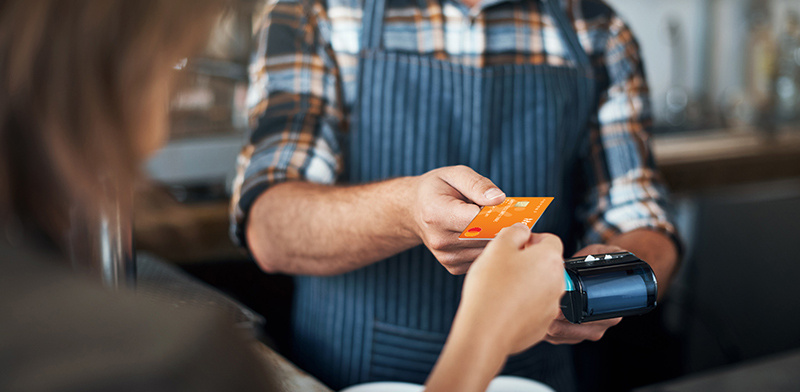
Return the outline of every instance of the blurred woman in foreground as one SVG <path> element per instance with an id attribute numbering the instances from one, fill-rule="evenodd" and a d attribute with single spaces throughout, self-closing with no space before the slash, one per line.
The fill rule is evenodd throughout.
<path id="1" fill-rule="evenodd" d="M 64 268 L 71 211 L 92 211 L 105 202 L 95 192 L 103 178 L 111 178 L 124 185 L 136 181 L 142 161 L 166 140 L 166 120 L 173 64 L 201 46 L 223 5 L 217 0 L 0 0 L 0 239 L 0 390 L 266 390 L 270 388 L 255 358 L 231 330 L 228 321 L 217 316 L 140 303 L 129 293 L 110 293 Z M 506 229 L 473 265 L 465 283 L 463 299 L 449 340 L 427 385 L 430 390 L 484 390 L 508 356 L 542 340 L 548 322 L 558 310 L 557 300 L 563 290 L 560 241 L 552 235 L 533 235 L 524 227 Z"/>
<path id="2" fill-rule="evenodd" d="M 239 390 L 262 391 L 269 388 L 262 369 L 223 316 L 142 301 L 130 293 L 106 291 L 94 281 L 68 270 L 66 235 L 77 210 L 88 213 L 109 202 L 98 195 L 102 179 L 111 179 L 125 188 L 138 178 L 141 162 L 165 140 L 169 87 L 175 63 L 202 45 L 224 4 L 215 0 L 0 0 L 0 391 L 110 391 Z"/>

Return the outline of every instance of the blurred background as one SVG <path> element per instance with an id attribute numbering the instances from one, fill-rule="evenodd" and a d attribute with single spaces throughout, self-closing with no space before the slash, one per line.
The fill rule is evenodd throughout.
<path id="1" fill-rule="evenodd" d="M 653 130 L 654 153 L 673 192 L 675 210 L 686 245 L 682 269 L 674 288 L 653 314 L 627 319 L 599 342 L 579 345 L 576 359 L 585 391 L 621 391 L 666 382 L 643 390 L 663 390 L 728 372 L 741 372 L 753 363 L 768 363 L 769 376 L 775 378 L 788 357 L 798 358 L 800 346 L 800 297 L 793 288 L 800 271 L 800 215 L 800 3 L 796 0 L 607 0 L 631 26 L 640 43 L 651 90 L 656 121 Z M 228 200 L 236 157 L 246 134 L 247 66 L 251 50 L 252 15 L 263 7 L 263 0 L 239 0 L 237 10 L 222 20 L 204 55 L 176 64 L 182 80 L 171 106 L 172 142 L 149 161 L 147 169 L 157 186 L 142 191 L 136 196 L 135 243 L 141 254 L 162 258 L 238 299 L 265 318 L 263 339 L 279 351 L 285 351 L 292 283 L 289 277 L 263 274 L 243 251 L 233 246 L 228 237 Z"/>

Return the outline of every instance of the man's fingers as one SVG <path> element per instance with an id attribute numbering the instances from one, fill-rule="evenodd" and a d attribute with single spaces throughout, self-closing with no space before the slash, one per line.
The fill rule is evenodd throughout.
<path id="1" fill-rule="evenodd" d="M 614 326 L 620 322 L 621 318 L 610 319 L 580 324 L 572 324 L 565 320 L 563 320 L 559 317 L 556 321 L 552 323 L 547 332 L 546 341 L 555 344 L 574 344 L 585 340 L 596 341 L 601 339 L 604 335 L 608 328 Z"/>
<path id="2" fill-rule="evenodd" d="M 483 206 L 500 204 L 505 198 L 505 194 L 492 181 L 487 178 L 482 176 L 470 168 L 465 166 L 455 166 L 441 172 L 441 178 L 447 183 L 475 204 Z"/>
<path id="3" fill-rule="evenodd" d="M 477 205 L 465 203 L 460 200 L 451 200 L 447 205 L 447 218 L 444 224 L 441 228 L 455 232 L 461 232 L 466 229 L 470 222 L 480 213 L 480 209 Z"/>
<path id="4" fill-rule="evenodd" d="M 459 251 L 438 253 L 435 255 L 440 263 L 453 275 L 461 275 L 466 273 L 474 261 L 482 253 L 483 249 L 467 248 Z"/>
<path id="5" fill-rule="evenodd" d="M 457 238 L 459 234 L 453 233 L 453 241 L 447 245 L 440 247 L 439 250 L 444 251 L 448 251 L 462 249 L 483 249 L 491 242 L 486 240 L 462 240 Z"/>
<path id="6" fill-rule="evenodd" d="M 573 257 L 577 257 L 586 256 L 592 254 L 598 254 L 620 252 L 624 251 L 623 249 L 617 246 L 612 245 L 600 244 L 593 244 L 585 247 L 574 254 Z"/>

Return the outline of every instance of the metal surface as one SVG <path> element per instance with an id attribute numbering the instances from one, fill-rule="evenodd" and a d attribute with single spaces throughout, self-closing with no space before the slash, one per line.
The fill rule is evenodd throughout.
<path id="1" fill-rule="evenodd" d="M 155 154 L 147 163 L 146 168 L 149 175 L 153 180 L 172 185 L 223 184 L 228 185 L 235 175 L 236 160 L 243 144 L 243 136 L 238 134 L 233 134 L 225 136 L 207 137 L 173 141 Z"/>
<path id="2" fill-rule="evenodd" d="M 141 253 L 137 258 L 137 283 L 136 292 L 139 298 L 170 304 L 176 308 L 192 308 L 225 314 L 238 328 L 254 338 L 261 337 L 261 330 L 265 323 L 264 318 L 249 308 L 226 295 L 217 289 L 188 274 L 177 267 L 146 253 Z"/>
<path id="3" fill-rule="evenodd" d="M 244 143 L 248 126 L 246 102 L 248 86 L 248 65 L 252 48 L 252 19 L 266 5 L 266 0 L 237 0 L 232 2 L 211 33 L 204 51 L 197 56 L 183 60 L 175 66 L 177 77 L 170 106 L 170 142 L 147 162 L 147 170 L 153 179 L 168 185 L 192 188 L 196 194 L 187 199 L 207 197 L 201 188 L 226 186 L 234 176 L 236 158 Z"/>
<path id="4" fill-rule="evenodd" d="M 76 208 L 70 212 L 71 225 L 68 236 L 70 258 L 73 268 L 86 272 L 100 280 L 105 286 L 115 289 L 125 286 L 135 287 L 136 269 L 135 256 L 133 252 L 133 244 L 131 212 L 132 198 L 130 189 L 122 188 L 114 180 L 102 181 L 97 191 L 101 198 L 98 205 L 88 206 L 84 209 Z"/>

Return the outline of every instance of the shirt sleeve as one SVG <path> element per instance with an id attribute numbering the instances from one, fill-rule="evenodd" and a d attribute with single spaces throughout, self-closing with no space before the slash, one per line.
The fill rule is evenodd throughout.
<path id="1" fill-rule="evenodd" d="M 642 228 L 647 228 L 668 234 L 680 251 L 681 247 L 670 211 L 667 190 L 653 159 L 648 130 L 652 123 L 652 114 L 648 88 L 645 78 L 638 45 L 629 29 L 621 19 L 614 15 L 609 22 L 608 38 L 600 60 L 604 63 L 596 69 L 602 69 L 606 87 L 599 95 L 599 103 L 597 112 L 590 121 L 590 136 L 584 175 L 589 181 L 587 196 L 583 205 L 579 210 L 579 218 L 587 225 L 583 240 L 585 244 L 605 242 L 614 235 Z"/>
<path id="2" fill-rule="evenodd" d="M 268 5 L 263 16 L 256 26 L 258 46 L 250 66 L 250 88 L 248 94 L 248 103 L 251 128 L 247 144 L 238 157 L 231 204 L 231 232 L 233 240 L 245 246 L 244 232 L 249 210 L 258 196 L 271 186 L 282 182 L 297 180 L 325 184 L 333 184 L 342 170 L 342 162 L 339 135 L 344 121 L 339 71 L 331 48 L 321 33 L 319 26 L 321 7 L 305 1 L 277 0 Z"/>

